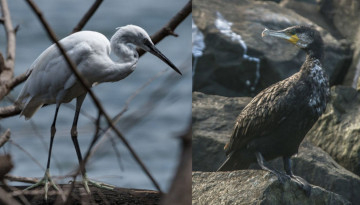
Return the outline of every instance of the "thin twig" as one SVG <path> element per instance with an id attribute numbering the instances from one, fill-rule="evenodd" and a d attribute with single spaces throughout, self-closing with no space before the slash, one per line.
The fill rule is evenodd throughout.
<path id="1" fill-rule="evenodd" d="M 89 85 L 77 70 L 75 64 L 72 62 L 64 49 L 58 41 L 56 35 L 50 27 L 47 22 L 43 17 L 41 12 L 32 0 L 26 0 L 30 6 L 36 14 L 47 32 L 49 36 L 56 45 L 64 57 L 71 70 L 72 70 L 77 79 L 81 84 L 87 91 L 91 97 L 93 101 L 99 110 L 99 111 L 105 118 L 107 122 L 128 149 L 139 165 L 140 165 L 142 169 L 150 179 L 158 191 L 161 192 L 161 188 L 152 176 L 144 164 L 122 134 L 115 126 L 112 122 L 110 117 L 105 111 L 99 100 L 91 90 Z M 84 163 L 86 163 L 90 154 L 89 149 L 84 158 Z"/>
<path id="2" fill-rule="evenodd" d="M 0 147 L 2 147 L 10 138 L 11 132 L 10 134 L 10 129 L 7 129 L 4 134 L 0 136 Z"/>
<path id="3" fill-rule="evenodd" d="M 34 184 L 38 182 L 39 180 L 35 178 L 28 177 L 24 177 L 9 175 L 5 175 L 5 179 L 10 180 L 8 181 L 12 181 L 21 182 Z"/>
<path id="4" fill-rule="evenodd" d="M 82 30 L 82 29 L 88 21 L 97 10 L 100 5 L 103 1 L 104 0 L 96 0 L 92 6 L 90 8 L 85 14 L 78 24 L 75 26 L 72 32 L 73 33 L 77 32 L 81 30 Z"/>
<path id="5" fill-rule="evenodd" d="M 193 1 L 189 0 L 189 2 L 162 28 L 157 32 L 151 36 L 151 38 L 154 44 L 156 44 L 161 41 L 165 37 L 170 35 L 177 36 L 174 31 L 179 24 L 191 13 L 192 9 L 192 2 Z M 145 52 L 144 50 L 138 49 L 139 56 L 142 56 Z"/>
<path id="6" fill-rule="evenodd" d="M 30 153 L 18 144 L 14 142 L 14 141 L 10 139 L 9 142 L 10 143 L 14 145 L 18 148 L 25 153 L 26 153 L 26 155 L 30 157 L 39 167 L 45 171 L 45 169 L 37 159 L 33 157 Z"/>
<path id="7" fill-rule="evenodd" d="M 30 203 L 23 194 L 21 194 L 17 196 L 20 200 L 22 203 L 22 204 L 27 205 L 31 205 Z M 11 193 L 13 193 L 15 191 L 19 191 L 19 189 L 13 186 L 10 186 L 8 187 L 10 191 L 11 189 Z"/>

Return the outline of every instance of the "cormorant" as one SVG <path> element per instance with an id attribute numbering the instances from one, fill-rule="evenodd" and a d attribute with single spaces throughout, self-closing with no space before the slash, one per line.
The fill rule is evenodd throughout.
<path id="1" fill-rule="evenodd" d="M 264 160 L 270 160 L 280 156 L 283 157 L 284 168 L 288 177 L 292 178 L 310 195 L 311 186 L 302 178 L 293 175 L 291 167 L 290 157 L 298 152 L 299 146 L 306 134 L 325 110 L 328 101 L 330 96 L 329 81 L 321 65 L 323 41 L 318 31 L 307 26 L 294 26 L 280 31 L 274 31 L 266 29 L 262 32 L 262 37 L 271 36 L 284 39 L 295 45 L 306 52 L 307 56 L 305 61 L 298 72 L 286 79 L 272 85 L 259 93 L 252 100 L 242 111 L 238 117 L 230 140 L 225 147 L 227 159 L 217 171 L 228 171 L 248 168 L 250 164 L 257 161 L 261 168 L 269 171 L 275 174 L 282 181 L 283 174 L 264 165 Z"/>

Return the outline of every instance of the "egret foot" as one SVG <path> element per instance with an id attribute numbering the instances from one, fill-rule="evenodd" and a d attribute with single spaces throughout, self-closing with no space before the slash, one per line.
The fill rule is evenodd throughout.
<path id="1" fill-rule="evenodd" d="M 83 182 L 84 187 L 88 194 L 89 193 L 90 193 L 89 183 L 90 184 L 96 187 L 109 190 L 113 190 L 115 187 L 115 186 L 100 182 L 97 182 L 89 179 L 86 174 L 83 177 L 82 184 Z"/>
<path id="2" fill-rule="evenodd" d="M 58 188 L 51 178 L 49 172 L 49 170 L 47 169 L 44 175 L 44 177 L 35 184 L 30 186 L 23 190 L 29 190 L 39 186 L 44 185 L 45 192 L 45 196 L 44 197 L 46 202 L 47 200 L 48 187 L 49 181 L 51 185 L 58 191 L 60 190 Z"/>

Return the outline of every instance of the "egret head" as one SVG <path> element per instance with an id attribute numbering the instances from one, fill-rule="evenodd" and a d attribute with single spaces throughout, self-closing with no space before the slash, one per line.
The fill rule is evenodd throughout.
<path id="1" fill-rule="evenodd" d="M 319 32 L 316 30 L 308 26 L 294 26 L 284 29 L 285 30 L 276 31 L 265 29 L 262 33 L 262 37 L 269 36 L 271 36 L 287 40 L 291 43 L 304 50 L 310 54 L 317 53 L 322 53 L 322 48 L 323 42 Z"/>
<path id="2" fill-rule="evenodd" d="M 181 73 L 177 67 L 164 55 L 155 47 L 150 37 L 146 31 L 142 28 L 138 26 L 132 25 L 128 25 L 121 27 L 117 28 L 118 30 L 111 39 L 111 42 L 115 41 L 116 38 L 119 42 L 127 44 L 129 46 L 136 46 L 146 51 L 151 53 L 159 58 L 164 62 L 167 64 L 178 73 L 181 74 Z"/>

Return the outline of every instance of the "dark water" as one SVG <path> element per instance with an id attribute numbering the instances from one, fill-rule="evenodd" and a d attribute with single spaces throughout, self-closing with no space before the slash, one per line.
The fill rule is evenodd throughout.
<path id="1" fill-rule="evenodd" d="M 142 91 L 130 104 L 128 109 L 118 124 L 119 128 L 135 149 L 163 189 L 168 189 L 178 161 L 180 141 L 176 138 L 190 124 L 191 108 L 191 25 L 189 17 L 177 28 L 178 38 L 169 37 L 160 42 L 157 47 L 182 70 L 184 75 L 180 77 L 154 56 L 147 54 L 141 58 L 134 73 L 120 82 L 100 84 L 93 89 L 108 113 L 113 116 L 120 112 L 128 98 L 147 81 L 163 70 L 168 69 Z M 186 4 L 187 0 L 158 0 L 154 1 L 138 0 L 136 1 L 105 1 L 86 26 L 84 30 L 92 30 L 100 32 L 109 38 L 115 32 L 115 28 L 128 24 L 134 24 L 143 27 L 150 35 L 162 27 L 172 16 Z M 115 145 L 120 152 L 120 161 L 124 169 L 120 169 L 119 163 L 113 148 L 113 143 L 106 138 L 99 146 L 97 150 L 87 165 L 88 176 L 93 179 L 123 187 L 155 189 L 119 140 L 114 137 Z M 21 25 L 17 35 L 17 44 L 15 74 L 21 74 L 26 70 L 41 52 L 51 44 L 38 20 L 23 0 L 10 0 L 9 5 L 14 25 Z M 51 121 L 56 107 L 52 105 L 39 110 L 31 120 L 27 121 L 17 116 L 0 121 L 1 134 L 7 127 L 11 129 L 13 141 L 29 152 L 45 168 L 46 163 Z M 54 142 L 51 174 L 57 176 L 63 176 L 74 170 L 77 166 L 77 160 L 70 136 L 70 130 L 74 112 L 70 105 L 61 105 L 57 123 L 57 132 Z M 37 3 L 60 39 L 69 34 L 93 1 L 80 0 L 76 1 L 65 0 L 59 1 L 38 0 Z M 15 146 L 8 143 L 4 150 L 12 155 L 15 167 L 10 174 L 27 177 L 42 177 L 44 172 L 28 155 Z M 93 119 L 97 114 L 95 107 L 90 98 L 86 97 L 82 110 L 90 118 L 81 114 L 78 125 L 79 139 L 83 153 L 87 149 L 94 132 L 94 126 Z M 20 84 L 1 105 L 8 105 L 10 100 L 16 98 L 22 86 Z M 5 44 L 5 34 L 1 30 L 0 37 L 1 48 L 4 52 Z"/>

